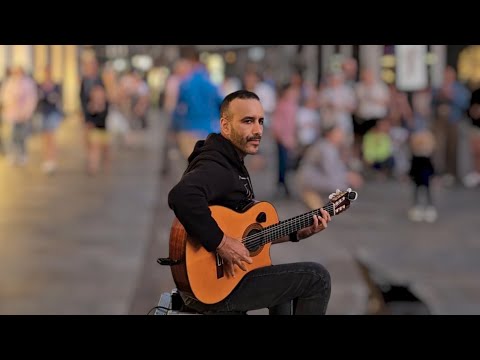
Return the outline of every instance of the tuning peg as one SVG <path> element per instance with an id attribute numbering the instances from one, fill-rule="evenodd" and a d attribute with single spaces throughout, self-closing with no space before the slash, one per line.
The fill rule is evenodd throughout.
<path id="1" fill-rule="evenodd" d="M 332 193 L 328 196 L 329 200 L 332 200 L 335 195 L 335 193 Z"/>
<path id="2" fill-rule="evenodd" d="M 336 194 L 342 193 L 341 192 L 338 188 L 336 191 Z"/>
<path id="3" fill-rule="evenodd" d="M 353 189 L 349 188 L 348 187 L 347 192 L 352 192 L 352 190 Z"/>

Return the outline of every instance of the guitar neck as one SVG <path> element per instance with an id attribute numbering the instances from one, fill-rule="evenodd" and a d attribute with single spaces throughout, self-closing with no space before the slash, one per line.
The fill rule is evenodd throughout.
<path id="1" fill-rule="evenodd" d="M 256 245 L 264 245 L 307 227 L 311 226 L 313 223 L 313 215 L 321 215 L 321 209 L 326 210 L 331 216 L 335 216 L 334 205 L 330 203 L 326 205 L 326 206 L 280 222 L 276 224 L 264 228 L 261 232 L 251 236 L 246 237 L 243 241 L 247 244 L 255 240 Z M 261 244 L 258 243 L 261 238 Z"/>

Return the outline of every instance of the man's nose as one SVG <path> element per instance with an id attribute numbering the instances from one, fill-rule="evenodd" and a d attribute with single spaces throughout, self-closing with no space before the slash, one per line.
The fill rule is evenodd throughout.
<path id="1" fill-rule="evenodd" d="M 253 130 L 253 132 L 255 135 L 259 134 L 257 135 L 262 135 L 263 131 L 263 124 L 262 126 L 259 122 L 255 122 Z"/>

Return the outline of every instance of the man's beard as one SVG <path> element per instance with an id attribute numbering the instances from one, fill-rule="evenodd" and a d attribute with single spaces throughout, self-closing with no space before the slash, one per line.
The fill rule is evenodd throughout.
<path id="1" fill-rule="evenodd" d="M 232 128 L 231 135 L 231 140 L 234 145 L 241 151 L 245 154 L 249 154 L 247 151 L 247 145 L 249 141 L 257 140 L 261 141 L 261 137 L 260 135 L 256 135 L 245 138 L 243 137 Z"/>

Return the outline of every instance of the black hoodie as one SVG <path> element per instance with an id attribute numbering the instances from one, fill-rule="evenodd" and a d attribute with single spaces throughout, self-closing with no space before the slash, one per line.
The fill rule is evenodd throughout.
<path id="1" fill-rule="evenodd" d="M 211 134 L 206 139 L 197 142 L 193 151 L 188 160 L 189 164 L 181 180 L 170 192 L 168 196 L 169 205 L 190 236 L 196 239 L 204 246 L 206 250 L 212 252 L 216 250 L 223 237 L 223 232 L 211 216 L 210 205 L 220 205 L 240 212 L 244 207 L 253 201 L 254 197 L 253 190 L 248 172 L 234 145 L 220 134 Z"/>

